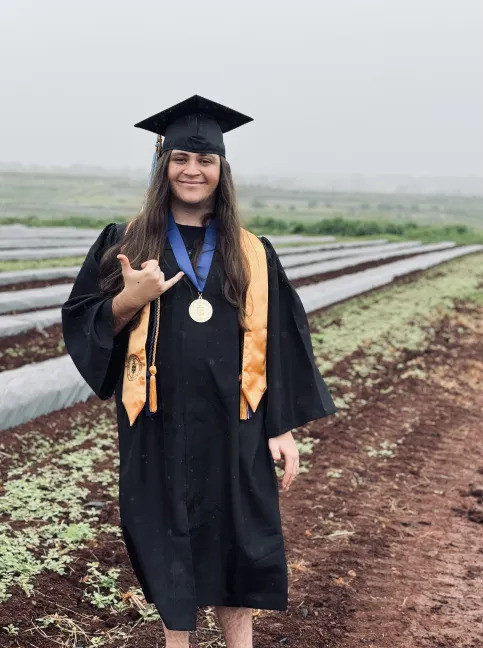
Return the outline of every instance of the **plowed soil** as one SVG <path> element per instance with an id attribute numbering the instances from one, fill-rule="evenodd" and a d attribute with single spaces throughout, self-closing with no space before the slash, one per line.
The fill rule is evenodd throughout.
<path id="1" fill-rule="evenodd" d="M 62 334 L 62 325 L 59 323 L 41 330 L 32 330 L 19 334 L 0 339 L 0 372 L 20 367 L 30 363 L 39 362 L 65 354 L 65 346 Z"/>
<path id="2" fill-rule="evenodd" d="M 71 277 L 59 277 L 61 278 L 49 279 L 45 279 L 26 281 L 12 284 L 2 285 L 0 283 L 0 290 L 3 292 L 8 292 L 28 289 L 32 289 L 46 287 L 60 284 L 71 283 L 75 280 Z"/>
<path id="3" fill-rule="evenodd" d="M 386 367 L 387 381 L 378 385 L 377 391 L 359 394 L 367 402 L 345 419 L 313 422 L 309 434 L 321 437 L 311 470 L 295 489 L 283 496 L 289 551 L 302 562 L 292 570 L 291 610 L 276 631 L 274 622 L 263 624 L 265 632 L 270 628 L 270 640 L 258 644 L 267 647 L 286 637 L 284 645 L 341 648 L 419 648 L 478 648 L 483 645 L 483 447 L 481 440 L 483 417 L 483 309 L 476 310 L 472 328 L 457 335 L 458 315 L 444 321 L 431 350 L 418 358 L 417 368 L 424 373 L 424 380 Z M 371 457 L 364 448 L 374 447 L 377 436 L 395 444 L 394 457 Z M 343 470 L 339 479 L 326 479 L 328 470 Z"/>
<path id="4" fill-rule="evenodd" d="M 483 445 L 481 441 L 483 414 L 483 307 L 460 305 L 451 317 L 446 317 L 434 334 L 433 343 L 422 352 L 409 351 L 401 369 L 401 362 L 380 364 L 377 387 L 349 385 L 357 393 L 349 412 L 314 422 L 295 433 L 321 439 L 314 447 L 309 473 L 300 474 L 289 492 L 281 492 L 281 509 L 290 571 L 288 612 L 261 611 L 255 618 L 255 648 L 286 646 L 301 648 L 479 648 L 483 645 Z M 114 614 L 94 608 L 80 598 L 85 563 L 94 557 L 105 567 L 122 567 L 121 583 L 132 583 L 134 578 L 122 542 L 116 536 L 102 535 L 96 546 L 79 551 L 66 576 L 44 573 L 36 580 L 34 594 L 29 598 L 19 589 L 0 607 L 0 646 L 48 648 L 58 645 L 55 627 L 46 629 L 44 635 L 32 630 L 35 618 L 58 611 L 82 622 L 93 633 L 121 624 L 132 626 L 136 617 L 127 612 Z M 62 423 L 73 411 L 92 418 L 105 411 L 114 417 L 113 403 L 92 399 L 63 413 L 55 413 L 1 434 L 3 445 L 13 451 L 24 435 L 62 436 Z M 160 648 L 165 645 L 158 622 L 138 626 L 127 644 L 131 648 Z M 200 630 L 190 640 L 201 646 L 220 646 L 217 635 Z M 118 523 L 118 508 L 111 502 L 103 508 L 102 522 Z M 346 377 L 352 359 L 347 357 L 331 374 Z M 8 636 L 1 628 L 11 623 L 19 628 L 18 636 Z M 92 500 L 106 500 L 99 485 L 99 491 L 89 493 Z M 9 466 L 5 459 L 0 468 L 4 476 Z"/>

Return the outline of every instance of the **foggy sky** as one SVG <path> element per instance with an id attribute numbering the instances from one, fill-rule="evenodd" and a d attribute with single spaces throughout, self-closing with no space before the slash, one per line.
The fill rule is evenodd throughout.
<path id="1" fill-rule="evenodd" d="M 133 124 L 193 94 L 203 95 L 254 117 L 253 122 L 225 135 L 226 154 L 235 172 L 253 174 L 313 175 L 319 173 L 410 174 L 417 175 L 483 175 L 483 6 L 480 0 L 352 0 L 242 1 L 177 0 L 173 3 L 145 0 L 2 0 L 0 7 L 0 163 L 19 162 L 52 165 L 88 164 L 149 169 L 156 135 L 134 128 Z"/>

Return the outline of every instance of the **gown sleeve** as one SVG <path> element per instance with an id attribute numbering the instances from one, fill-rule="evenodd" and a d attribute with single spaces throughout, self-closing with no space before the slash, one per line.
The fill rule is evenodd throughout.
<path id="1" fill-rule="evenodd" d="M 267 254 L 269 291 L 267 347 L 267 381 L 265 419 L 265 431 L 268 438 L 277 436 L 313 420 L 333 414 L 338 410 L 315 362 L 307 315 L 297 292 L 288 279 L 277 254 L 270 241 L 263 236 L 259 238 L 264 244 Z"/>
<path id="2" fill-rule="evenodd" d="M 89 250 L 74 283 L 70 296 L 61 308 L 63 337 L 68 352 L 81 375 L 98 397 L 105 400 L 111 397 L 122 374 L 129 336 L 126 326 L 115 336 L 113 332 L 114 321 L 112 311 L 113 294 L 109 296 L 101 292 L 98 286 L 99 274 L 99 264 L 103 251 L 117 241 L 118 227 L 114 222 L 105 227 Z"/>

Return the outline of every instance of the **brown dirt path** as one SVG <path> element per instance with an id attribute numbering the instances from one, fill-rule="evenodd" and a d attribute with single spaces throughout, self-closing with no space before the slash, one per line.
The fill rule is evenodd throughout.
<path id="1" fill-rule="evenodd" d="M 473 312 L 470 325 L 457 314 L 442 327 L 434 344 L 414 362 L 407 377 L 401 372 L 364 397 L 368 402 L 345 418 L 316 422 L 308 426 L 310 434 L 321 438 L 309 475 L 281 498 L 288 553 L 292 560 L 290 608 L 286 614 L 262 618 L 258 631 L 263 648 L 276 645 L 342 648 L 480 648 L 483 644 L 483 445 L 481 441 L 483 414 L 483 308 Z M 370 457 L 365 447 L 379 448 L 381 440 L 396 444 L 393 457 Z M 337 479 L 327 478 L 327 469 L 341 469 L 344 475 Z"/>

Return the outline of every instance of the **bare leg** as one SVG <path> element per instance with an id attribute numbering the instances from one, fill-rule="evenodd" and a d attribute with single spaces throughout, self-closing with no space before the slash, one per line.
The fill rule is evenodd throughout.
<path id="1" fill-rule="evenodd" d="M 166 648 L 189 648 L 189 631 L 176 631 L 167 629 L 162 620 L 162 623 L 166 641 Z"/>
<path id="2" fill-rule="evenodd" d="M 224 634 L 227 648 L 253 648 L 252 608 L 236 607 L 215 606 L 216 613 Z"/>

